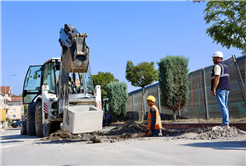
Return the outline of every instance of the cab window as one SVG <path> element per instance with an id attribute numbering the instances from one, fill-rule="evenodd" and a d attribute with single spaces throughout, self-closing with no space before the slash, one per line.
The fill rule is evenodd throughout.
<path id="1" fill-rule="evenodd" d="M 52 93 L 56 93 L 55 82 L 54 66 L 54 63 L 49 63 L 45 64 L 44 68 L 43 81 L 43 85 L 48 85 L 49 87 L 49 91 L 47 92 Z"/>

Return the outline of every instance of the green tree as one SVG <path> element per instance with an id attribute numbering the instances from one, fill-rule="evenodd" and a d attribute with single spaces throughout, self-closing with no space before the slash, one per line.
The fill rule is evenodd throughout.
<path id="1" fill-rule="evenodd" d="M 22 93 L 19 95 L 12 94 L 11 97 L 22 97 Z"/>
<path id="2" fill-rule="evenodd" d="M 223 46 L 221 47 L 225 47 L 228 49 L 232 46 L 242 50 L 244 54 L 246 51 L 246 2 L 244 1 L 211 1 L 207 2 L 206 7 L 204 11 L 205 15 L 204 19 L 207 25 L 208 24 L 213 23 L 212 26 L 207 29 L 206 30 L 206 34 L 212 38 L 214 43 L 215 41 L 219 43 Z"/>
<path id="3" fill-rule="evenodd" d="M 159 65 L 158 73 L 159 71 L 159 85 L 161 92 L 161 105 L 166 108 L 172 111 L 173 111 L 173 120 L 176 121 L 176 111 L 178 111 L 182 109 L 187 105 L 188 101 L 189 90 L 188 71 L 188 59 L 182 56 L 166 56 L 166 57 L 159 60 L 161 61 L 156 63 Z"/>
<path id="4" fill-rule="evenodd" d="M 118 122 L 119 117 L 124 116 L 126 115 L 127 111 L 127 102 L 128 98 L 127 85 L 125 82 L 110 82 L 107 86 L 107 91 L 109 106 L 109 110 L 110 114 L 116 117 Z"/>
<path id="5" fill-rule="evenodd" d="M 193 1 L 193 3 L 197 3 L 196 2 L 198 3 L 207 1 L 209 0 L 186 0 L 189 1 Z"/>
<path id="6" fill-rule="evenodd" d="M 146 86 L 158 80 L 158 74 L 157 70 L 154 69 L 154 62 L 149 62 L 151 63 L 146 62 L 142 62 L 135 66 L 134 65 L 132 61 L 127 61 L 126 72 L 126 78 L 130 83 L 131 81 L 132 86 L 141 87 L 142 89 L 142 104 L 141 111 L 142 109 L 141 121 L 145 120 L 144 119 L 144 104 L 145 86 Z"/>
<path id="7" fill-rule="evenodd" d="M 101 87 L 101 93 L 102 99 L 105 98 L 107 98 L 107 86 L 111 81 L 115 81 L 118 82 L 119 80 L 114 77 L 114 75 L 109 72 L 98 72 L 98 74 L 96 75 L 92 75 L 92 78 L 94 86 L 96 85 L 100 85 Z"/>

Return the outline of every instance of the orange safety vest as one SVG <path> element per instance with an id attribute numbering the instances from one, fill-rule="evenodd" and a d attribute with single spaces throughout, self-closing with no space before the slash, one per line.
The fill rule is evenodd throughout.
<path id="1" fill-rule="evenodd" d="M 153 106 L 156 110 L 156 119 L 155 128 L 153 129 L 161 129 L 162 127 L 161 119 L 158 109 L 154 104 L 150 109 L 148 113 L 147 124 L 147 130 L 150 130 L 151 126 L 152 118 L 152 116 L 150 112 L 150 111 Z"/>

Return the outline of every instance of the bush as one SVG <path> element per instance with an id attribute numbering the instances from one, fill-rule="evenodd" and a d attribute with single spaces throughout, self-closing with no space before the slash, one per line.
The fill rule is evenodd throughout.
<path id="1" fill-rule="evenodd" d="M 116 117 L 118 122 L 120 117 L 125 116 L 127 112 L 127 103 L 128 97 L 127 88 L 127 84 L 124 82 L 110 82 L 107 86 L 107 94 L 109 105 L 109 111 L 111 115 Z"/>
<path id="2" fill-rule="evenodd" d="M 173 111 L 173 119 L 175 122 L 176 118 L 176 111 L 178 111 L 182 109 L 187 105 L 188 101 L 189 90 L 188 71 L 188 59 L 182 56 L 165 56 L 167 57 L 161 59 L 158 63 L 159 67 L 159 85 L 161 92 L 161 105 L 166 108 L 172 111 Z"/>

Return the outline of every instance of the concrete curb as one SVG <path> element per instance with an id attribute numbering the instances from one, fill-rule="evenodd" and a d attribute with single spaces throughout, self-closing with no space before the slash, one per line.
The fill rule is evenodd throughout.
<path id="1" fill-rule="evenodd" d="M 162 123 L 163 128 L 172 129 L 185 129 L 192 128 L 205 127 L 209 127 L 218 126 L 221 124 L 219 123 L 189 123 L 181 122 L 177 122 L 175 123 Z M 231 128 L 233 126 L 239 129 L 246 129 L 246 123 L 230 123 Z M 119 123 L 117 124 L 110 124 L 110 126 L 118 126 L 123 124 L 124 123 L 120 124 Z"/>

